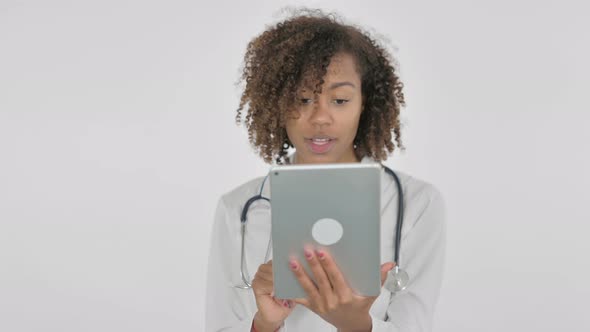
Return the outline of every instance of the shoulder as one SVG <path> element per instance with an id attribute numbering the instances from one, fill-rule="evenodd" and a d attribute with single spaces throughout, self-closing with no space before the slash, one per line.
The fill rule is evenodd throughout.
<path id="1" fill-rule="evenodd" d="M 445 203 L 442 191 L 434 184 L 426 180 L 411 175 L 407 173 L 395 170 L 395 172 L 398 176 L 402 185 L 405 209 L 404 213 L 404 217 L 412 227 L 421 220 L 427 220 L 426 223 L 444 223 L 445 215 Z"/>
<path id="2" fill-rule="evenodd" d="M 402 183 L 402 187 L 406 196 L 408 200 L 421 202 L 423 204 L 427 204 L 433 200 L 438 200 L 442 199 L 442 193 L 440 189 L 434 184 L 428 181 L 408 174 L 400 171 L 396 171 Z"/>
<path id="3" fill-rule="evenodd" d="M 220 204 L 223 204 L 226 208 L 230 209 L 234 209 L 243 206 L 248 199 L 260 193 L 261 187 L 264 180 L 266 176 L 260 176 L 247 181 L 235 187 L 229 191 L 221 195 Z"/>

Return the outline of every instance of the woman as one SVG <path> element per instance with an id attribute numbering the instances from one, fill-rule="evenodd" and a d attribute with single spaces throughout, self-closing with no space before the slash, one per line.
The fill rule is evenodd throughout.
<path id="1" fill-rule="evenodd" d="M 247 108 L 245 120 L 251 143 L 266 162 L 301 164 L 322 163 L 381 162 L 393 151 L 392 132 L 398 145 L 401 149 L 399 113 L 404 101 L 402 86 L 389 54 L 374 40 L 359 28 L 344 24 L 332 15 L 326 15 L 318 11 L 303 11 L 269 28 L 248 44 L 242 78 L 245 84 L 236 119 L 242 121 L 242 111 Z M 379 297 L 365 297 L 354 294 L 328 253 L 306 250 L 305 255 L 317 281 L 313 283 L 297 261 L 290 262 L 293 272 L 307 293 L 307 298 L 286 301 L 273 297 L 272 261 L 262 261 L 268 248 L 270 232 L 270 216 L 268 202 L 256 201 L 249 209 L 245 253 L 246 271 L 256 271 L 251 289 L 242 289 L 234 286 L 243 284 L 240 274 L 241 252 L 240 213 L 246 201 L 261 192 L 266 198 L 271 196 L 262 176 L 244 184 L 221 197 L 216 211 L 208 269 L 206 331 L 429 331 L 442 279 L 445 243 L 444 204 L 439 191 L 430 184 L 398 171 L 404 194 L 404 217 L 401 258 L 411 279 L 405 291 L 392 294 L 383 287 Z M 383 173 L 382 178 L 381 259 L 382 282 L 393 265 L 397 189 L 392 178 Z M 289 156 L 289 148 L 296 151 Z"/>

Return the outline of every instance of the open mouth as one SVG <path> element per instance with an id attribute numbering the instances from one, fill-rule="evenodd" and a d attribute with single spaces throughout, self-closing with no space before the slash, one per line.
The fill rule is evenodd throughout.
<path id="1" fill-rule="evenodd" d="M 332 148 L 335 143 L 336 139 L 331 137 L 323 136 L 321 137 L 306 138 L 305 141 L 310 151 L 317 154 L 321 154 L 326 153 Z"/>

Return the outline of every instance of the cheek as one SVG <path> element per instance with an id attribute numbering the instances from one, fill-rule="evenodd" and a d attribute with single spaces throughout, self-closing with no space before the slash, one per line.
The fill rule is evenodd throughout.
<path id="1" fill-rule="evenodd" d="M 352 131 L 354 136 L 356 133 L 356 129 L 358 128 L 360 120 L 361 114 L 360 112 L 352 114 L 346 121 L 346 126 Z"/>
<path id="2" fill-rule="evenodd" d="M 288 134 L 292 135 L 297 133 L 301 131 L 302 126 L 302 122 L 303 122 L 301 117 L 297 118 L 299 119 L 288 119 L 285 124 L 285 128 Z"/>
<path id="3" fill-rule="evenodd" d="M 294 138 L 298 137 L 297 132 L 298 134 L 297 123 L 293 120 L 288 120 L 285 125 L 285 129 L 287 134 L 287 136 L 293 144 Z"/>

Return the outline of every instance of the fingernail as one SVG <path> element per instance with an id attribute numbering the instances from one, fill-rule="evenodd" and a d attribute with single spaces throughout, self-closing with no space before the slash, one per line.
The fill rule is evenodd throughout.
<path id="1" fill-rule="evenodd" d="M 309 249 L 305 249 L 304 252 L 305 256 L 308 260 L 312 258 L 313 254 L 312 253 Z"/>
<path id="2" fill-rule="evenodd" d="M 294 270 L 296 270 L 298 265 L 297 264 L 295 261 L 291 261 L 290 263 L 290 267 Z"/>
<path id="3" fill-rule="evenodd" d="M 325 253 L 322 251 L 316 251 L 316 253 L 320 259 L 324 259 L 325 257 Z"/>

